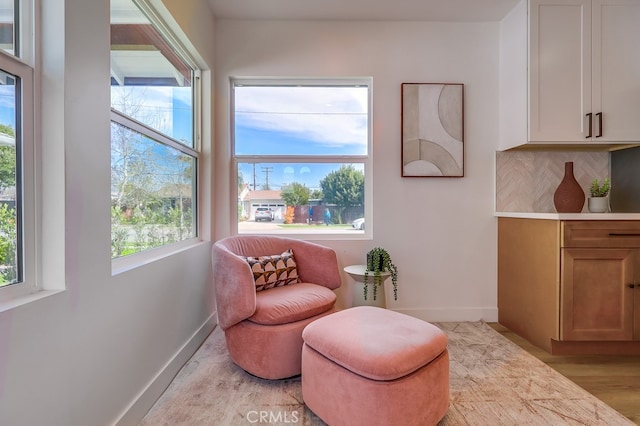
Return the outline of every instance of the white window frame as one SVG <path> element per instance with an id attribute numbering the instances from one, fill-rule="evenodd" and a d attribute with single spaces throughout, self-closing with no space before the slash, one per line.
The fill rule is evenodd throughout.
<path id="1" fill-rule="evenodd" d="M 305 233 L 285 232 L 276 234 L 281 236 L 311 240 L 371 240 L 373 233 L 373 164 L 372 146 L 373 124 L 373 77 L 301 78 L 280 77 L 258 78 L 230 77 L 230 129 L 232 162 L 230 211 L 232 234 L 238 235 L 238 223 L 237 203 L 238 197 L 237 172 L 239 163 L 362 163 L 364 167 L 365 194 L 364 199 L 365 228 L 364 232 L 352 233 L 324 233 L 310 231 Z M 368 87 L 368 123 L 367 154 L 361 155 L 235 155 L 235 89 L 237 85 L 253 86 L 257 85 L 274 86 L 280 85 L 325 86 L 329 87 L 342 86 L 354 86 L 359 85 Z"/>
<path id="2" fill-rule="evenodd" d="M 194 168 L 193 193 L 192 208 L 195 232 L 195 236 L 183 240 L 120 257 L 111 259 L 112 275 L 116 275 L 181 251 L 201 241 L 202 221 L 198 188 L 200 179 L 201 144 L 202 102 L 201 70 L 197 63 L 148 1 L 142 0 L 132 0 L 146 16 L 155 28 L 163 37 L 180 58 L 193 70 L 192 93 L 193 125 L 193 147 L 186 145 L 171 137 L 112 108 L 111 113 L 111 121 L 140 134 L 160 144 L 174 149 L 195 159 Z"/>
<path id="3" fill-rule="evenodd" d="M 0 68 L 6 72 L 14 75 L 20 79 L 20 85 L 15 87 L 21 104 L 16 110 L 21 128 L 20 140 L 16 140 L 16 144 L 20 143 L 21 154 L 16 168 L 19 172 L 16 181 L 16 189 L 20 188 L 21 193 L 16 195 L 16 201 L 20 203 L 21 239 L 18 243 L 22 280 L 16 283 L 0 287 L 0 312 L 29 300 L 27 296 L 34 295 L 42 289 L 40 269 L 40 217 L 38 197 L 39 159 L 40 152 L 36 145 L 35 84 L 36 72 L 33 65 L 34 36 L 33 29 L 33 6 L 30 1 L 20 2 L 20 22 L 13 25 L 20 25 L 16 40 L 20 44 L 19 58 L 0 50 Z"/>

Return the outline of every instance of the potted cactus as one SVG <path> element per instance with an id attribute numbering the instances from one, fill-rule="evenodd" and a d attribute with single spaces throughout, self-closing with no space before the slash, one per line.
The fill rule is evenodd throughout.
<path id="1" fill-rule="evenodd" d="M 377 296 L 378 286 L 383 283 L 384 279 L 381 275 L 382 272 L 387 272 L 391 274 L 394 296 L 394 300 L 397 300 L 397 280 L 398 270 L 386 249 L 380 247 L 376 247 L 367 253 L 367 257 L 366 268 L 364 276 L 364 299 L 367 300 L 368 294 L 368 289 L 369 275 L 373 274 L 373 300 L 376 300 Z"/>

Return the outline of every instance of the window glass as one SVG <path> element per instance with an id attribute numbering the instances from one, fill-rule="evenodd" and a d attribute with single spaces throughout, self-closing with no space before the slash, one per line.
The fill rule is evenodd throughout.
<path id="1" fill-rule="evenodd" d="M 368 146 L 368 87 L 340 86 L 249 86 L 236 85 L 234 102 L 235 136 L 235 155 L 366 155 Z"/>
<path id="2" fill-rule="evenodd" d="M 0 0 L 0 48 L 9 54 L 16 55 L 16 48 L 15 43 L 16 39 L 15 34 L 15 27 L 14 23 L 16 22 L 15 15 L 16 11 L 15 6 L 15 0 Z"/>
<path id="3" fill-rule="evenodd" d="M 195 198 L 195 187 L 194 182 L 195 162 L 194 158 L 168 146 L 160 144 L 142 135 L 116 123 L 112 123 L 111 173 L 112 177 L 112 257 L 118 257 L 190 238 L 195 236 L 195 228 L 192 202 Z"/>
<path id="4" fill-rule="evenodd" d="M 21 270 L 18 266 L 21 255 L 18 251 L 21 226 L 19 211 L 21 206 L 19 198 L 20 188 L 18 176 L 18 151 L 16 141 L 16 107 L 18 99 L 18 94 L 16 90 L 17 77 L 0 70 L 0 287 L 21 281 Z"/>
<path id="5" fill-rule="evenodd" d="M 188 146 L 193 147 L 193 93 L 192 89 L 193 71 L 182 59 L 131 0 L 112 0 L 111 19 L 111 107 L 116 110 Z"/>
<path id="6" fill-rule="evenodd" d="M 357 82 L 341 80 L 326 80 L 268 81 L 258 82 L 239 79 L 233 81 L 233 136 L 234 156 L 237 168 L 237 233 L 280 233 L 362 235 L 365 229 L 364 223 L 368 188 L 364 173 L 370 168 L 369 151 L 370 127 L 370 82 L 362 79 Z"/>
<path id="7" fill-rule="evenodd" d="M 353 222 L 364 217 L 364 192 L 365 188 L 363 163 L 238 163 L 239 186 L 238 209 L 238 233 L 268 233 L 303 233 L 316 232 L 347 233 L 352 234 L 365 228 L 353 227 Z M 259 214 L 260 209 L 267 207 L 272 217 L 266 217 Z"/>
<path id="8" fill-rule="evenodd" d="M 111 138 L 111 225 L 112 259 L 196 237 L 197 233 L 196 183 L 198 152 L 194 145 L 194 119 L 195 115 L 194 88 L 196 71 L 170 34 L 158 28 L 164 28 L 160 22 L 149 18 L 154 13 L 145 14 L 146 3 L 140 1 L 140 8 L 130 0 L 111 0 L 111 101 L 112 115 Z"/>

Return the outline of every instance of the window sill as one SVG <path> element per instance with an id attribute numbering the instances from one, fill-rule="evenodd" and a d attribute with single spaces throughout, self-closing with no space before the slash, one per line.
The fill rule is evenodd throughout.
<path id="1" fill-rule="evenodd" d="M 154 262 L 173 255 L 199 246 L 203 244 L 209 244 L 211 243 L 194 238 L 187 240 L 133 254 L 120 258 L 112 259 L 112 276 L 120 274 Z"/>
<path id="2" fill-rule="evenodd" d="M 0 312 L 4 312 L 9 311 L 22 306 L 26 304 L 34 302 L 45 298 L 50 296 L 64 292 L 66 290 L 41 290 L 27 295 L 19 296 L 10 300 L 0 302 Z"/>

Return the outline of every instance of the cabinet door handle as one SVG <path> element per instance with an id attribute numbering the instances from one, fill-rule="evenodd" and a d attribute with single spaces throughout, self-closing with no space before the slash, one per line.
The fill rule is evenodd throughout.
<path id="1" fill-rule="evenodd" d="M 596 117 L 598 117 L 598 124 L 599 128 L 598 131 L 598 135 L 596 135 L 596 138 L 601 137 L 602 137 L 603 131 L 603 116 L 602 112 L 600 112 L 596 114 Z"/>
<path id="2" fill-rule="evenodd" d="M 635 284 L 631 283 L 632 284 L 627 284 L 628 287 L 632 289 L 635 288 Z"/>
<path id="3" fill-rule="evenodd" d="M 610 231 L 609 236 L 614 237 L 640 237 L 640 233 L 633 233 L 615 232 L 611 232 Z"/>
<path id="4" fill-rule="evenodd" d="M 588 133 L 586 137 L 587 138 L 591 138 L 592 136 L 592 113 L 587 113 L 586 116 L 588 119 Z"/>

